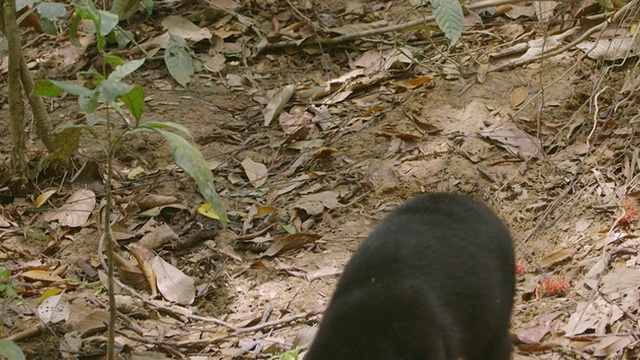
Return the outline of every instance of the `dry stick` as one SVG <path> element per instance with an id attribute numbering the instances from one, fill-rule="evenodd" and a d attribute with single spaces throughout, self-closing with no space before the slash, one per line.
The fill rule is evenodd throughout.
<path id="1" fill-rule="evenodd" d="M 300 313 L 292 315 L 287 317 L 272 321 L 245 328 L 241 328 L 236 331 L 236 334 L 240 334 L 244 333 L 253 332 L 280 325 L 288 323 L 297 320 L 306 318 L 312 316 L 316 315 L 314 311 L 309 311 L 311 312 Z"/>
<path id="2" fill-rule="evenodd" d="M 47 328 L 44 323 L 39 323 L 37 325 L 5 338 L 6 340 L 17 341 L 23 340 L 35 335 L 36 335 Z"/>
<path id="3" fill-rule="evenodd" d="M 310 312 L 306 313 L 301 313 L 277 320 L 250 327 L 240 329 L 236 332 L 209 339 L 192 340 L 182 341 L 153 340 L 125 333 L 118 331 L 118 333 L 127 338 L 147 344 L 162 345 L 178 347 L 198 345 L 205 345 L 213 343 L 233 337 L 239 334 L 257 331 L 305 318 L 316 315 L 313 313 Z M 184 316 L 186 315 L 182 314 L 180 315 Z"/>

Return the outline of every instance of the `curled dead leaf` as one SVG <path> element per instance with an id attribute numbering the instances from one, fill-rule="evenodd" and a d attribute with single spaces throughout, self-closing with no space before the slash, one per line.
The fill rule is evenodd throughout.
<path id="1" fill-rule="evenodd" d="M 321 238 L 322 236 L 317 234 L 307 233 L 298 233 L 294 234 L 291 234 L 279 239 L 268 248 L 261 256 L 274 256 L 278 254 L 286 251 L 292 249 L 300 247 L 305 244 L 315 241 Z"/>

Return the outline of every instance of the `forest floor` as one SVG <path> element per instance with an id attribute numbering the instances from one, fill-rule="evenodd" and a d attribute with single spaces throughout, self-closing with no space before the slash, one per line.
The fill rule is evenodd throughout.
<path id="1" fill-rule="evenodd" d="M 518 264 L 518 280 L 512 323 L 516 359 L 638 358 L 640 260 L 638 254 L 638 134 L 640 74 L 637 55 L 640 46 L 636 35 L 640 7 L 573 46 L 563 47 L 604 22 L 596 2 L 536 2 L 478 8 L 483 27 L 467 14 L 463 35 L 452 48 L 433 24 L 375 33 L 364 31 L 418 20 L 431 14 L 430 7 L 413 7 L 409 1 L 227 1 L 158 1 L 151 17 L 137 15 L 122 24 L 143 45 L 159 39 L 168 16 L 181 16 L 210 33 L 204 40 L 190 42 L 197 61 L 196 73 L 185 88 L 170 76 L 159 51 L 128 79 L 145 89 L 144 121 L 170 121 L 186 126 L 214 173 L 216 189 L 229 212 L 230 225 L 226 229 L 196 211 L 203 202 L 194 181 L 174 166 L 168 146 L 160 135 L 136 132 L 124 138 L 114 165 L 118 251 L 125 264 L 118 265 L 118 279 L 143 285 L 132 293 L 121 289 L 117 341 L 127 358 L 266 359 L 307 343 L 344 266 L 360 242 L 391 209 L 419 192 L 447 191 L 465 193 L 487 202 L 512 229 Z M 0 337 L 24 334 L 16 340 L 29 359 L 100 358 L 105 346 L 107 299 L 98 258 L 105 158 L 97 141 L 85 134 L 69 172 L 47 170 L 43 147 L 30 126 L 27 131 L 34 187 L 30 194 L 18 196 L 6 188 L 11 144 L 7 99 L 0 96 L 0 228 L 0 262 L 12 275 L 20 298 L 5 297 Z M 23 28 L 23 50 L 35 77 L 82 82 L 75 74 L 97 63 L 92 45 L 73 49 L 66 35 L 48 36 Z M 195 280 L 195 300 L 186 306 L 167 301 L 164 288 L 154 299 L 132 254 L 143 237 L 156 237 L 161 244 L 149 247 L 172 268 Z M 50 217 L 74 192 L 89 187 L 96 198 L 93 214 L 83 223 L 64 227 Z M 74 96 L 46 100 L 53 124 L 85 122 Z M 279 89 L 295 84 L 297 91 L 268 125 L 263 112 Z M 127 59 L 141 57 L 132 44 L 123 50 L 111 49 Z M 40 301 L 56 290 L 56 309 L 43 309 Z M 6 94 L 6 63 L 0 62 L 0 94 Z M 318 46 L 314 38 L 354 37 Z M 537 57 L 543 49 L 557 51 L 544 59 Z M 58 316 L 42 326 L 42 314 Z M 602 37 L 610 44 L 603 51 Z"/>

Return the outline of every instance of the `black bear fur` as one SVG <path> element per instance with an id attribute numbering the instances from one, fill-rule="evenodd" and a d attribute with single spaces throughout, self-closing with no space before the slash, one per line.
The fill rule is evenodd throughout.
<path id="1" fill-rule="evenodd" d="M 323 318 L 316 337 L 303 360 L 509 360 L 512 352 L 509 330 L 515 284 L 514 253 L 512 241 L 508 229 L 489 207 L 464 195 L 449 193 L 433 193 L 415 197 L 390 213 L 364 241 L 348 263 Z"/>

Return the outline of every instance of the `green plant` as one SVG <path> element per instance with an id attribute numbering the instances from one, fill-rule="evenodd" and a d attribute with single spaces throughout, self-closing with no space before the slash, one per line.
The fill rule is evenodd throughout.
<path id="1" fill-rule="evenodd" d="M 453 46 L 461 36 L 463 27 L 463 11 L 460 3 L 456 0 L 429 0 L 434 9 L 433 12 L 436 23 L 450 41 L 450 46 Z"/>
<path id="2" fill-rule="evenodd" d="M 75 33 L 80 19 L 89 19 L 93 24 L 97 40 L 97 48 L 103 63 L 101 71 L 93 69 L 78 74 L 92 77 L 95 87 L 90 88 L 70 82 L 57 81 L 45 79 L 37 82 L 35 92 L 44 96 L 55 97 L 64 92 L 78 97 L 78 106 L 85 115 L 86 124 L 63 124 L 57 128 L 54 141 L 57 145 L 58 152 L 49 155 L 53 158 L 67 158 L 80 146 L 80 137 L 85 131 L 96 139 L 106 156 L 107 168 L 107 175 L 105 183 L 105 204 L 103 218 L 108 219 L 111 212 L 111 186 L 112 164 L 115 151 L 123 138 L 141 131 L 151 131 L 163 135 L 169 144 L 175 163 L 193 177 L 202 195 L 224 224 L 227 220 L 225 208 L 215 190 L 213 176 L 202 155 L 194 145 L 190 131 L 182 125 L 169 122 L 151 122 L 141 123 L 144 106 L 144 91 L 141 86 L 124 82 L 123 79 L 143 65 L 144 59 L 125 62 L 122 58 L 106 53 L 106 37 L 118 23 L 118 17 L 108 12 L 97 9 L 90 0 L 84 0 L 84 5 L 76 8 L 71 27 L 71 40 L 75 39 Z M 109 221 L 104 221 L 104 236 L 108 258 L 108 281 L 110 313 L 107 353 L 107 359 L 115 359 L 114 346 L 116 313 L 113 276 L 114 260 L 112 239 Z M 112 116 L 121 121 L 123 126 L 118 127 Z M 107 65 L 114 69 L 107 76 Z M 177 130 L 182 136 L 172 132 Z"/>
<path id="3" fill-rule="evenodd" d="M 2 310 L 3 315 L 6 303 L 9 299 L 17 297 L 16 285 L 14 280 L 11 276 L 11 271 L 4 267 L 0 267 L 0 294 L 4 299 Z M 0 355 L 10 359 L 21 360 L 26 358 L 18 346 L 13 341 L 5 339 L 0 339 Z"/>
<path id="4" fill-rule="evenodd" d="M 37 82 L 35 92 L 43 96 L 56 97 L 64 92 L 78 96 L 78 104 L 81 111 L 86 115 L 86 124 L 63 124 L 56 129 L 55 142 L 61 145 L 58 152 L 50 156 L 56 158 L 66 158 L 78 149 L 82 132 L 86 131 L 99 141 L 106 155 L 112 155 L 116 145 L 123 137 L 142 131 L 152 131 L 163 135 L 168 142 L 176 163 L 195 179 L 201 193 L 221 219 L 226 220 L 226 213 L 213 185 L 213 178 L 202 155 L 193 144 L 190 131 L 182 125 L 170 122 L 152 122 L 140 123 L 144 107 L 144 90 L 138 85 L 134 85 L 121 81 L 144 64 L 144 59 L 126 62 L 118 56 L 110 55 L 105 52 L 106 42 L 105 38 L 117 23 L 117 17 L 109 12 L 98 10 L 90 0 L 84 0 L 84 6 L 76 9 L 72 29 L 72 34 L 77 28 L 77 19 L 88 19 L 92 21 L 96 30 L 98 51 L 103 58 L 103 68 L 101 73 L 94 69 L 79 73 L 81 75 L 94 76 L 96 86 L 92 89 L 74 83 L 44 79 Z M 115 112 L 125 125 L 125 130 L 118 132 L 109 113 Z M 127 112 L 119 104 L 120 100 L 134 119 L 130 121 Z M 105 77 L 107 64 L 115 69 Z M 106 105 L 104 115 L 98 111 L 100 105 Z M 182 133 L 185 137 L 177 135 L 169 130 L 176 130 Z M 103 135 L 99 130 L 104 129 Z"/>
<path id="5" fill-rule="evenodd" d="M 26 7 L 31 7 L 19 17 L 17 22 L 20 23 L 30 14 L 35 11 L 40 15 L 40 18 L 43 29 L 48 33 L 52 35 L 56 35 L 57 31 L 53 22 L 59 20 L 64 17 L 66 13 L 66 9 L 64 4 L 60 3 L 37 0 L 16 0 L 16 10 L 20 10 Z"/>
<path id="6" fill-rule="evenodd" d="M 11 272 L 4 267 L 0 267 L 0 294 L 6 299 L 12 297 L 17 297 L 17 294 L 14 280 L 11 276 Z"/>
<path id="7" fill-rule="evenodd" d="M 281 354 L 271 356 L 268 360 L 298 360 L 299 356 L 299 351 L 297 348 L 285 352 Z"/>
<path id="8" fill-rule="evenodd" d="M 0 355 L 8 359 L 15 360 L 21 360 L 26 359 L 20 348 L 13 341 L 4 339 L 0 339 Z"/>

